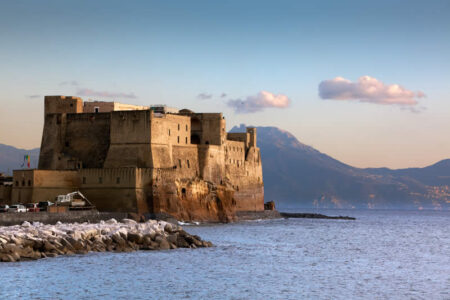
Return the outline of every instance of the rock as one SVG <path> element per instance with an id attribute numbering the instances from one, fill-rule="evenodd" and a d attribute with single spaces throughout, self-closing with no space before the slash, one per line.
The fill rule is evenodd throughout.
<path id="1" fill-rule="evenodd" d="M 79 251 L 83 249 L 85 245 L 84 244 L 81 240 L 77 240 L 71 237 L 68 237 L 67 240 L 72 246 L 73 247 L 75 251 Z"/>
<path id="2" fill-rule="evenodd" d="M 151 240 L 155 240 L 156 236 L 156 232 L 154 231 L 152 231 L 150 232 L 145 235 L 145 237 L 149 237 Z"/>
<path id="3" fill-rule="evenodd" d="M 71 243 L 66 239 L 64 238 L 61 239 L 61 244 L 67 249 L 72 251 L 75 250 Z"/>
<path id="4" fill-rule="evenodd" d="M 203 247 L 203 245 L 201 241 L 197 239 L 194 239 L 194 245 L 198 247 Z"/>
<path id="5" fill-rule="evenodd" d="M 46 252 L 52 251 L 52 250 L 56 249 L 55 246 L 48 241 L 44 241 L 44 248 Z"/>
<path id="6" fill-rule="evenodd" d="M 137 221 L 133 220 L 134 219 L 130 219 L 124 218 L 126 219 L 122 219 L 121 223 L 122 221 L 122 223 L 130 225 L 130 224 L 132 225 L 137 224 Z"/>
<path id="7" fill-rule="evenodd" d="M 15 261 L 19 261 L 20 259 L 20 257 L 19 253 L 15 252 L 13 252 L 10 254 L 14 260 Z"/>
<path id="8" fill-rule="evenodd" d="M 171 233 L 173 229 L 172 226 L 172 224 L 168 223 L 166 225 L 165 223 L 164 230 L 165 231 Z"/>
<path id="9" fill-rule="evenodd" d="M 13 262 L 17 261 L 13 258 L 13 256 L 9 254 L 3 254 L 2 256 L 1 254 L 0 260 L 3 262 Z"/>
<path id="10" fill-rule="evenodd" d="M 162 240 L 164 240 L 164 237 L 161 235 L 156 235 L 154 241 L 155 239 L 155 242 L 159 243 L 157 244 L 161 243 Z"/>
<path id="11" fill-rule="evenodd" d="M 152 240 L 150 236 L 148 235 L 147 235 L 143 237 L 143 245 L 146 246 L 150 245 L 153 241 Z"/>
<path id="12" fill-rule="evenodd" d="M 124 245 L 125 244 L 125 240 L 122 237 L 120 233 L 121 232 L 116 232 L 111 236 L 113 241 L 118 244 L 120 245 Z"/>
<path id="13" fill-rule="evenodd" d="M 177 237 L 177 241 L 176 245 L 181 248 L 189 248 L 190 245 L 186 240 L 184 236 L 178 235 Z"/>
<path id="14" fill-rule="evenodd" d="M 167 239 L 169 243 L 171 243 L 176 244 L 177 242 L 177 240 L 178 234 L 169 234 L 171 235 L 167 236 Z"/>
<path id="15" fill-rule="evenodd" d="M 28 227 L 32 226 L 28 221 L 24 221 L 21 226 L 24 227 Z"/>
<path id="16" fill-rule="evenodd" d="M 140 244 L 142 243 L 143 239 L 143 238 L 142 234 L 133 232 L 129 232 L 128 235 L 128 240 L 132 242 L 134 242 Z"/>
<path id="17" fill-rule="evenodd" d="M 170 245 L 166 239 L 162 239 L 159 243 L 159 248 L 162 250 L 168 250 L 170 249 Z"/>
<path id="18" fill-rule="evenodd" d="M 187 243 L 188 242 L 189 244 L 193 244 L 194 242 L 194 237 L 190 235 L 187 235 L 187 233 L 184 237 Z"/>

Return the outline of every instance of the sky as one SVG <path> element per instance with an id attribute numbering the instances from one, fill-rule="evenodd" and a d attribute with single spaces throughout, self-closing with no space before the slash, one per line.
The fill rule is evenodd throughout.
<path id="1" fill-rule="evenodd" d="M 116 101 L 140 105 L 161 104 L 203 112 L 223 112 L 226 118 L 228 130 L 242 123 L 255 126 L 275 126 L 291 132 L 302 142 L 345 163 L 359 167 L 388 167 L 392 168 L 423 167 L 450 157 L 450 1 L 155 1 L 14 1 L 1 1 L 0 8 L 0 143 L 28 149 L 40 146 L 43 123 L 43 101 L 45 95 L 71 95 L 93 100 Z"/>

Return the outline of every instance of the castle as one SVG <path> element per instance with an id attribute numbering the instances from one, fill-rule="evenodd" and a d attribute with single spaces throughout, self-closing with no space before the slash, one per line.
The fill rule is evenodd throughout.
<path id="1" fill-rule="evenodd" d="M 14 170 L 11 197 L 13 203 L 51 201 L 58 195 L 80 190 L 101 211 L 122 211 L 140 213 L 168 213 L 181 220 L 196 220 L 223 221 L 232 219 L 237 211 L 264 211 L 264 191 L 260 150 L 257 146 L 256 128 L 247 128 L 246 133 L 226 133 L 225 119 L 221 113 L 196 113 L 186 109 L 178 110 L 164 106 L 137 106 L 114 102 L 84 101 L 80 98 L 67 96 L 45 96 L 45 117 L 38 169 Z"/>

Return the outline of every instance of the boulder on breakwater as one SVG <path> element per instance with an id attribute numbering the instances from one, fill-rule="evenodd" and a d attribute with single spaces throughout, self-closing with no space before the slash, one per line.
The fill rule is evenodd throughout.
<path id="1" fill-rule="evenodd" d="M 139 250 L 164 250 L 182 248 L 212 247 L 212 242 L 203 241 L 199 236 L 189 234 L 180 226 L 163 221 L 150 220 L 142 224 L 130 219 L 124 219 L 120 222 L 111 219 L 92 224 L 88 223 L 58 223 L 54 225 L 46 225 L 36 222 L 32 223 L 26 222 L 20 225 L 0 227 L 0 262 L 11 262 L 37 259 L 62 255 L 85 254 L 91 251 L 100 252 L 110 251 L 119 252 L 127 252 Z"/>

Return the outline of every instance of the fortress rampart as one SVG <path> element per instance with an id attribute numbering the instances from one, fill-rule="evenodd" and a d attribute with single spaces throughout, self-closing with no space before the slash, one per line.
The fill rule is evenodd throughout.
<path id="1" fill-rule="evenodd" d="M 246 133 L 226 133 L 224 116 L 220 113 L 195 113 L 186 109 L 180 111 L 162 106 L 137 106 L 112 102 L 83 102 L 82 98 L 62 96 L 45 96 L 45 117 L 38 170 L 14 170 L 14 181 L 11 196 L 13 202 L 34 202 L 52 200 L 59 194 L 79 190 L 87 196 L 100 210 L 145 213 L 167 212 L 182 220 L 223 221 L 233 219 L 236 211 L 264 211 L 264 193 L 260 150 L 257 146 L 256 128 L 247 128 Z"/>

